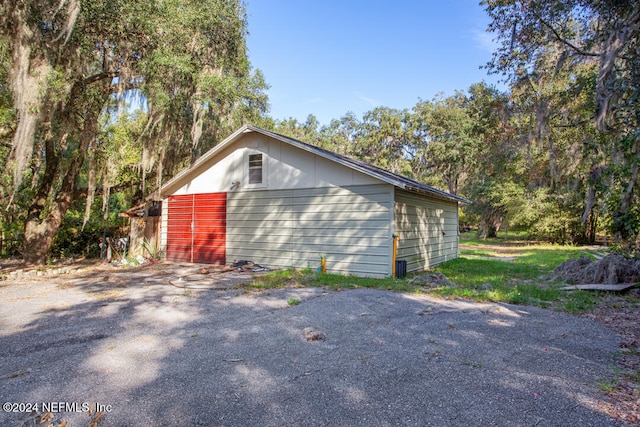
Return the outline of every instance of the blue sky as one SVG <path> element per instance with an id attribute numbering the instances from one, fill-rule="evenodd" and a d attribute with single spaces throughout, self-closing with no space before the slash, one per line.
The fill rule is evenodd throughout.
<path id="1" fill-rule="evenodd" d="M 497 77 L 487 75 L 486 70 L 478 68 L 491 58 L 491 36 L 485 32 L 489 19 L 476 0 L 396 0 L 392 1 L 372 0 L 246 0 L 249 29 L 247 41 L 251 64 L 263 72 L 269 85 L 270 115 L 276 119 L 294 118 L 304 122 L 309 114 L 314 114 L 322 124 L 328 124 L 331 119 L 338 119 L 351 110 L 360 119 L 362 114 L 378 106 L 402 109 L 414 106 L 420 99 L 431 100 L 438 94 L 453 95 L 456 90 L 466 90 L 471 84 L 482 81 L 497 83 Z"/>

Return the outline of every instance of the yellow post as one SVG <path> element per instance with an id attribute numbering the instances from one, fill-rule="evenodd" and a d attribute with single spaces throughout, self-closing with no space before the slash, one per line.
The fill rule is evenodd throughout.
<path id="1" fill-rule="evenodd" d="M 399 238 L 399 234 L 394 233 L 393 236 L 393 246 L 392 267 L 392 278 L 396 278 L 396 268 L 397 248 L 397 239 Z"/>

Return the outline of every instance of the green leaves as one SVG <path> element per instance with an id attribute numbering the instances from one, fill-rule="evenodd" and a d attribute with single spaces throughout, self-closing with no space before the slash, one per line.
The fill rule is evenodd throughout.
<path id="1" fill-rule="evenodd" d="M 13 174 L 13 190 L 26 178 L 37 195 L 30 207 L 21 198 L 10 198 L 10 188 L 0 188 L 0 203 L 6 206 L 9 199 L 21 203 L 18 209 L 29 212 L 27 239 L 42 239 L 28 244 L 39 249 L 40 258 L 50 243 L 74 197 L 88 192 L 87 203 L 91 203 L 96 184 L 101 184 L 106 199 L 110 187 L 119 183 L 130 183 L 130 187 L 151 191 L 200 152 L 208 149 L 249 118 L 260 118 L 266 110 L 265 84 L 261 74 L 252 70 L 245 50 L 246 18 L 242 0 L 88 0 L 50 1 L 19 0 L 3 4 L 0 16 L 0 59 L 0 80 L 3 90 L 12 89 L 11 95 L 1 99 L 4 103 L 12 102 L 16 117 L 0 110 L 1 117 L 13 122 L 0 126 L 14 138 L 9 149 L 0 149 L 3 163 L 16 166 L 7 169 L 1 184 L 11 181 L 6 175 Z M 127 117 L 122 114 L 133 93 L 142 99 L 143 116 Z M 156 176 L 152 186 L 145 186 L 146 177 Z M 33 166 L 27 175 L 23 173 L 29 164 Z M 90 182 L 89 191 L 79 187 Z"/>
<path id="2" fill-rule="evenodd" d="M 424 157 L 429 158 L 429 166 L 444 182 L 449 192 L 455 194 L 460 194 L 460 186 L 468 176 L 478 152 L 479 148 L 479 135 L 474 133 L 474 124 L 467 108 L 468 99 L 464 94 L 459 93 L 452 97 L 441 99 L 437 99 L 432 102 L 420 102 L 414 107 L 416 126 L 421 135 L 422 142 L 417 146 L 418 150 L 425 150 Z"/>
<path id="3" fill-rule="evenodd" d="M 595 227 L 598 217 L 602 218 L 617 239 L 632 239 L 638 231 L 637 186 L 638 139 L 640 124 L 637 103 L 640 97 L 640 8 L 637 2 L 575 0 L 531 1 L 507 0 L 484 0 L 483 4 L 491 19 L 489 30 L 495 33 L 500 44 L 488 66 L 490 71 L 503 74 L 511 81 L 514 103 L 524 117 L 529 112 L 530 121 L 519 119 L 517 134 L 526 135 L 532 146 L 528 154 L 532 162 L 539 164 L 538 186 L 550 188 L 548 204 L 555 206 L 555 218 L 569 216 L 563 220 L 565 228 Z M 582 225 L 576 227 L 572 219 L 581 211 Z M 584 194 L 582 203 L 576 203 L 576 194 Z"/>

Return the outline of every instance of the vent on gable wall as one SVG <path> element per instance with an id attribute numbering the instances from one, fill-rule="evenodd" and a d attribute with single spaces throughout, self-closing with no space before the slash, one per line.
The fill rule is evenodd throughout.
<path id="1" fill-rule="evenodd" d="M 263 181 L 263 161 L 262 154 L 249 154 L 248 184 L 261 184 Z"/>

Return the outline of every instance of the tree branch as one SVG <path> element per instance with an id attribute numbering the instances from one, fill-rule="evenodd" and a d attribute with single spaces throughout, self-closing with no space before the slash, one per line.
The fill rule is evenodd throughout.
<path id="1" fill-rule="evenodd" d="M 139 185 L 139 182 L 125 182 L 109 188 L 110 193 L 116 193 Z M 77 188 L 74 192 L 74 199 L 79 199 L 86 198 L 88 195 L 89 188 Z M 104 187 L 100 187 L 95 189 L 95 195 L 102 195 L 105 191 Z"/>
<path id="2" fill-rule="evenodd" d="M 114 77 L 118 76 L 119 72 L 101 72 L 103 73 L 96 74 L 92 76 L 88 77 L 83 80 L 83 85 L 88 85 L 96 82 L 102 80 L 109 78 L 113 79 Z"/>
<path id="3" fill-rule="evenodd" d="M 583 56 L 595 57 L 599 57 L 602 55 L 599 53 L 588 52 L 581 49 L 562 37 L 552 25 L 545 20 L 538 14 L 535 11 L 531 11 L 539 20 L 544 26 L 551 30 L 554 35 L 558 41 L 564 44 L 579 54 Z"/>
<path id="4" fill-rule="evenodd" d="M 115 193 L 140 186 L 142 181 L 138 180 L 136 181 L 130 181 L 118 184 L 113 186 L 109 188 L 110 193 Z M 74 192 L 74 199 L 87 198 L 89 189 L 85 187 L 86 188 L 76 188 Z M 100 187 L 95 189 L 95 195 L 102 195 L 106 189 L 104 187 Z M 153 171 L 155 172 L 151 174 L 146 178 L 151 179 L 155 179 L 157 172 Z"/>

